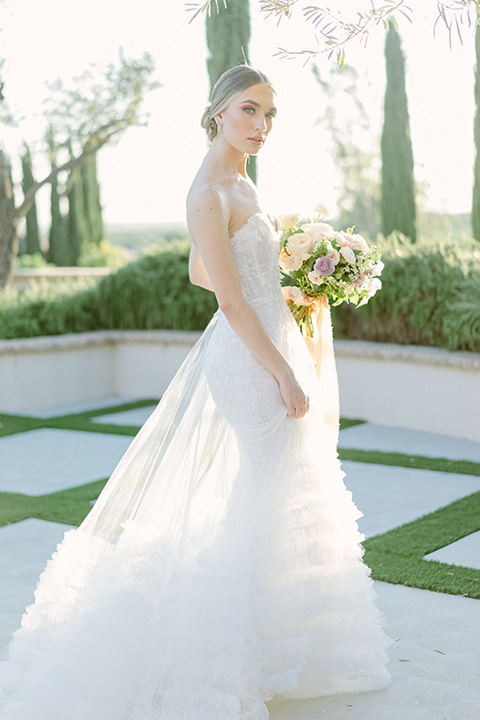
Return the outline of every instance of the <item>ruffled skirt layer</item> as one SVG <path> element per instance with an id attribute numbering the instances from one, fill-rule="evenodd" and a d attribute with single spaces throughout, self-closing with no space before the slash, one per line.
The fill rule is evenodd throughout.
<path id="1" fill-rule="evenodd" d="M 382 688 L 388 681 L 385 649 L 387 645 L 368 569 L 363 563 L 357 520 L 360 515 L 342 481 L 343 475 L 324 422 L 324 414 L 310 363 L 295 327 L 276 339 L 293 363 L 312 399 L 312 410 L 302 421 L 288 419 L 275 382 L 230 332 L 222 315 L 217 315 L 178 373 L 161 403 L 129 448 L 87 519 L 77 531 L 69 531 L 40 579 L 36 595 L 10 645 L 9 660 L 0 667 L 0 719 L 7 720 L 266 720 L 269 715 L 265 702 L 278 693 L 292 699 Z"/>

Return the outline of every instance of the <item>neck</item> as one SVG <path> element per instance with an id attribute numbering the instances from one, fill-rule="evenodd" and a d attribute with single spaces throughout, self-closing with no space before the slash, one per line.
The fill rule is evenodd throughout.
<path id="1" fill-rule="evenodd" d="M 244 179 L 247 175 L 246 170 L 247 154 L 241 152 L 225 141 L 222 135 L 217 135 L 213 140 L 210 148 L 208 154 L 215 162 L 217 166 L 221 168 L 226 174 L 234 173 L 235 175 L 240 174 Z"/>

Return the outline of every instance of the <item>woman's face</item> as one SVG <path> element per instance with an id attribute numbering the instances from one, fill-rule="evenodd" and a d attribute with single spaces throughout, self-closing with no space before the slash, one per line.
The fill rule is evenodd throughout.
<path id="1" fill-rule="evenodd" d="M 215 117 L 221 128 L 221 137 L 231 145 L 243 153 L 251 155 L 256 155 L 264 143 L 272 128 L 273 119 L 277 112 L 274 102 L 274 91 L 266 84 L 260 83 L 251 86 L 231 101 L 226 110 Z"/>

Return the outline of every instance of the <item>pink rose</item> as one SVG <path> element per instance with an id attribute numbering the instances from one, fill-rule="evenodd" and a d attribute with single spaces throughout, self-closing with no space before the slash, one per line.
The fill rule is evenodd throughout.
<path id="1" fill-rule="evenodd" d="M 324 277 L 331 275 L 334 271 L 335 267 L 335 262 L 331 257 L 325 256 L 320 256 L 316 261 L 314 265 L 314 270 Z"/>

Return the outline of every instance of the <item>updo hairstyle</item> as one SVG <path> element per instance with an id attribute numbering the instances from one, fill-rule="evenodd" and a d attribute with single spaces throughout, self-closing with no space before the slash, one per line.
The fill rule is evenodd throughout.
<path id="1" fill-rule="evenodd" d="M 215 120 L 215 116 L 223 112 L 234 98 L 253 85 L 261 83 L 266 84 L 275 92 L 271 82 L 265 74 L 247 65 L 239 65 L 223 73 L 215 85 L 212 92 L 210 102 L 207 106 L 201 120 L 201 125 L 206 131 L 210 143 L 218 133 L 217 124 Z"/>

